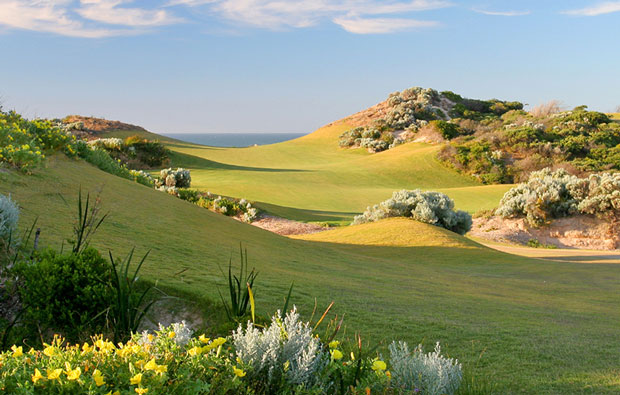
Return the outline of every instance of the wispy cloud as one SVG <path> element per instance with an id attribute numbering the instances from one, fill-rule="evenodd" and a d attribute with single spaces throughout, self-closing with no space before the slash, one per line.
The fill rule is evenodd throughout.
<path id="1" fill-rule="evenodd" d="M 620 12 L 620 1 L 609 1 L 607 2 L 599 3 L 590 7 L 572 10 L 564 11 L 563 13 L 568 15 L 585 16 L 596 16 L 600 15 L 613 13 Z"/>
<path id="2" fill-rule="evenodd" d="M 421 21 L 412 19 L 392 18 L 358 18 L 334 18 L 333 22 L 340 26 L 346 31 L 357 34 L 383 34 L 392 33 L 409 30 L 417 28 L 424 28 L 436 26 L 439 24 L 434 21 Z"/>
<path id="3" fill-rule="evenodd" d="M 78 14 L 84 18 L 107 24 L 120 25 L 135 27 L 158 26 L 171 24 L 181 22 L 182 20 L 171 15 L 168 11 L 161 9 L 156 9 L 152 10 L 139 8 L 134 8 L 118 7 L 129 1 L 115 0 L 81 0 L 81 7 L 75 10 Z"/>
<path id="4" fill-rule="evenodd" d="M 451 6 L 451 2 L 440 0 L 382 1 L 374 0 L 268 0 L 173 0 L 168 4 L 175 5 L 183 4 L 194 7 L 206 4 L 212 11 L 231 21 L 257 27 L 277 30 L 284 28 L 304 28 L 317 25 L 323 21 L 328 20 L 342 27 L 349 32 L 360 34 L 385 33 L 408 30 L 414 27 L 423 27 L 434 26 L 438 23 L 431 21 L 421 21 L 411 18 L 404 18 L 406 14 L 423 11 L 443 8 Z M 379 18 L 368 18 L 368 16 L 379 16 L 383 16 Z"/>
<path id="5" fill-rule="evenodd" d="M 430 20 L 420 20 L 412 14 L 424 11 L 441 9 L 452 5 L 448 0 L 154 0 L 138 2 L 131 0 L 0 0 L 0 27 L 29 30 L 76 37 L 95 38 L 136 34 L 152 31 L 156 27 L 185 22 L 175 13 L 184 11 L 178 7 L 197 8 L 207 14 L 237 26 L 249 26 L 273 30 L 311 27 L 324 22 L 331 22 L 352 33 L 359 34 L 381 34 L 435 26 L 438 22 Z"/>
<path id="6" fill-rule="evenodd" d="M 180 21 L 165 10 L 150 10 L 138 8 L 125 8 L 120 6 L 129 1 L 115 0 L 82 0 L 78 3 L 70 0 L 0 0 L 0 24 L 9 28 L 45 32 L 74 37 L 95 38 L 138 34 L 144 32 L 146 27 L 175 23 Z"/>
<path id="7" fill-rule="evenodd" d="M 517 16 L 523 16 L 531 14 L 530 10 L 520 11 L 511 10 L 507 11 L 498 11 L 488 10 L 473 8 L 472 10 L 475 12 L 486 15 L 495 16 L 510 16 L 508 17 Z"/>

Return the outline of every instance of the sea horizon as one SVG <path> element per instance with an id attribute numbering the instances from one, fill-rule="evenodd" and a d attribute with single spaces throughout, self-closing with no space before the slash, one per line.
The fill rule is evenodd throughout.
<path id="1" fill-rule="evenodd" d="M 161 135 L 192 143 L 217 147 L 245 147 L 257 145 L 265 145 L 278 143 L 295 139 L 305 135 L 308 133 L 279 133 L 275 132 L 267 133 L 253 132 L 241 132 L 215 133 L 166 133 Z"/>

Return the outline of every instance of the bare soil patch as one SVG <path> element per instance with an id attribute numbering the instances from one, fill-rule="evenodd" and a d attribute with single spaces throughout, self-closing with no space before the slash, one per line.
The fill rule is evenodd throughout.
<path id="1" fill-rule="evenodd" d="M 496 216 L 488 218 L 475 218 L 469 235 L 491 241 L 515 243 L 525 245 L 531 240 L 536 240 L 542 244 L 555 246 L 561 248 L 570 248 L 600 250 L 612 250 L 620 248 L 620 237 L 618 225 L 605 220 L 594 217 L 581 215 L 573 217 L 557 219 L 548 225 L 537 228 L 532 227 L 523 219 L 506 219 Z"/>
<path id="2" fill-rule="evenodd" d="M 280 235 L 288 236 L 289 235 L 296 235 L 316 233 L 329 230 L 329 228 L 315 224 L 311 224 L 287 219 L 275 216 L 267 215 L 262 215 L 260 219 L 252 222 L 253 225 Z"/>

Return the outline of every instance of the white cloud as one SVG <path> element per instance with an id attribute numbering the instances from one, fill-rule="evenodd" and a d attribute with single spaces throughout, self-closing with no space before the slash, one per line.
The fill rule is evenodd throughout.
<path id="1" fill-rule="evenodd" d="M 0 0 L 0 26 L 5 26 L 9 28 L 51 33 L 73 37 L 96 38 L 144 33 L 144 27 L 155 26 L 177 22 L 176 18 L 172 17 L 166 10 L 151 10 L 136 8 L 123 8 L 118 6 L 126 2 L 119 0 L 83 0 L 77 5 L 75 1 L 67 0 Z M 100 24 L 117 25 L 112 27 Z"/>
<path id="2" fill-rule="evenodd" d="M 585 16 L 595 16 L 617 12 L 620 12 L 620 1 L 611 1 L 607 2 L 599 3 L 593 6 L 580 9 L 564 11 L 563 13 L 568 15 Z"/>
<path id="3" fill-rule="evenodd" d="M 438 25 L 433 21 L 422 21 L 412 17 L 411 13 L 448 7 L 453 4 L 445 0 L 164 0 L 135 2 L 131 0 L 0 0 L 0 28 L 21 29 L 78 37 L 95 38 L 143 33 L 159 26 L 185 22 L 174 14 L 179 6 L 196 7 L 208 14 L 234 23 L 268 29 L 305 28 L 329 21 L 335 23 L 351 33 L 362 34 L 389 33 Z"/>
<path id="4" fill-rule="evenodd" d="M 447 7 L 452 5 L 449 1 L 437 0 L 382 1 L 376 0 L 214 0 L 173 0 L 168 4 L 173 5 L 183 4 L 194 7 L 207 4 L 209 9 L 229 20 L 256 27 L 271 29 L 294 28 L 301 28 L 313 26 L 325 20 L 331 20 L 351 32 L 365 34 L 374 32 L 381 33 L 391 32 L 419 27 L 434 26 L 435 22 L 427 22 L 401 17 L 404 14 Z M 399 14 L 399 18 L 364 18 L 364 16 L 394 15 Z"/>
<path id="5" fill-rule="evenodd" d="M 174 17 L 168 12 L 161 9 L 155 10 L 151 10 L 136 8 L 131 8 L 117 7 L 128 1 L 114 0 L 81 0 L 82 6 L 75 11 L 84 18 L 107 24 L 122 25 L 136 27 L 155 26 L 166 25 L 176 23 L 182 20 Z"/>
<path id="6" fill-rule="evenodd" d="M 439 23 L 432 21 L 421 21 L 412 19 L 394 18 L 336 18 L 332 21 L 339 25 L 344 29 L 349 32 L 357 34 L 381 34 L 392 33 L 400 31 L 410 30 L 415 28 L 430 27 L 436 26 Z"/>
<path id="7" fill-rule="evenodd" d="M 508 11 L 496 11 L 477 9 L 471 9 L 475 12 L 487 15 L 494 16 L 523 16 L 531 14 L 531 12 L 529 11 L 516 11 L 512 10 Z"/>

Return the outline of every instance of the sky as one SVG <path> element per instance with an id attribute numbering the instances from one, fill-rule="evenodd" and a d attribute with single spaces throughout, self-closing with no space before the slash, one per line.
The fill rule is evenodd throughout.
<path id="1" fill-rule="evenodd" d="M 390 93 L 415 86 L 453 91 L 469 98 L 517 100 L 531 106 L 558 99 L 567 109 L 584 104 L 595 110 L 609 112 L 620 106 L 620 50 L 620 1 L 576 0 L 498 1 L 422 0 L 88 0 L 0 0 L 0 102 L 5 110 L 13 109 L 29 117 L 61 117 L 71 114 L 94 116 L 136 124 L 158 133 L 265 132 L 305 133 L 383 101 Z"/>

